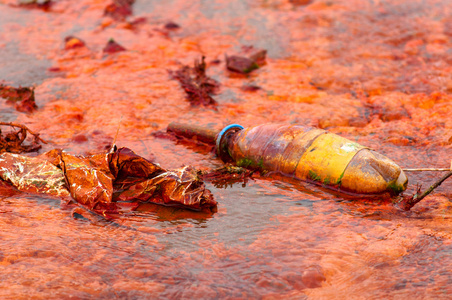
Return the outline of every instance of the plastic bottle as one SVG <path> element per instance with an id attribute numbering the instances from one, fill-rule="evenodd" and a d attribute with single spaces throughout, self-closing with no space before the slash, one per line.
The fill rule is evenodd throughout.
<path id="1" fill-rule="evenodd" d="M 198 127 L 175 123 L 171 123 L 168 127 L 168 131 L 183 136 L 209 143 L 215 142 L 217 155 L 224 161 L 232 161 L 242 167 L 278 172 L 302 180 L 309 180 L 348 192 L 363 194 L 377 194 L 387 192 L 398 194 L 406 189 L 408 181 L 404 173 L 398 165 L 388 158 L 366 147 L 342 137 L 324 130 L 305 126 L 293 125 L 266 124 L 244 129 L 242 126 L 235 124 L 225 127 L 220 133 L 216 134 L 211 130 Z"/>

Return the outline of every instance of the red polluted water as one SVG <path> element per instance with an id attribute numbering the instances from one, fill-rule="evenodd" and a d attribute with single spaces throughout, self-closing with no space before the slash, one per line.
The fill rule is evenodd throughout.
<path id="1" fill-rule="evenodd" d="M 448 168 L 452 155 L 452 20 L 449 0 L 380 1 L 336 0 L 297 1 L 293 0 L 135 1 L 38 1 L 0 0 L 0 83 L 18 87 L 34 87 L 37 110 L 31 113 L 17 111 L 12 104 L 0 97 L 1 121 L 24 124 L 47 142 L 37 154 L 59 147 L 72 154 L 88 155 L 108 151 L 116 136 L 116 146 L 130 148 L 141 156 L 170 170 L 187 165 L 207 171 L 224 165 L 207 147 L 160 138 L 158 134 L 174 121 L 218 129 L 234 123 L 249 127 L 264 123 L 297 124 L 324 129 L 368 147 L 392 159 L 403 168 L 429 167 Z M 427 298 L 446 299 L 452 292 L 452 225 L 452 184 L 447 181 L 410 211 L 401 211 L 388 198 L 353 197 L 305 182 L 258 174 L 222 184 L 205 182 L 218 204 L 218 211 L 212 214 L 150 204 L 145 204 L 114 219 L 72 217 L 71 208 L 58 198 L 20 192 L 0 181 L 0 297 L 7 299 L 89 298 L 236 299 L 400 298 L 419 299 Z M 210 95 L 216 102 L 216 106 L 192 106 L 180 84 L 170 75 L 184 66 L 191 66 L 205 56 L 206 74 L 219 83 L 218 90 Z M 266 50 L 265 63 L 245 74 L 227 70 L 225 58 L 241 53 L 248 46 Z M 407 173 L 409 183 L 405 195 L 413 194 L 420 184 L 425 189 L 442 175 L 431 172 Z"/>

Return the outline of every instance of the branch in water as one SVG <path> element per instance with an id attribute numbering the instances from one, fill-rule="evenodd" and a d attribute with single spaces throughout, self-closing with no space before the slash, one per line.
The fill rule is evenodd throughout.
<path id="1" fill-rule="evenodd" d="M 420 191 L 419 187 L 417 191 L 413 196 L 407 197 L 403 197 L 399 203 L 398 204 L 401 208 L 407 211 L 411 209 L 411 208 L 422 200 L 428 195 L 435 189 L 439 186 L 447 179 L 451 176 L 452 176 L 452 171 L 451 169 L 448 173 L 447 173 L 432 185 L 425 191 L 421 194 L 419 195 Z M 452 169 L 452 165 L 451 168 Z"/>

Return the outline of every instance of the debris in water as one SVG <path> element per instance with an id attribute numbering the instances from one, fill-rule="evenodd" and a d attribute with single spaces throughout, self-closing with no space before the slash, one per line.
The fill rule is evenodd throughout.
<path id="1" fill-rule="evenodd" d="M 176 30 L 180 28 L 180 27 L 181 26 L 176 23 L 169 21 L 171 22 L 166 23 L 164 26 L 165 29 L 170 30 Z"/>
<path id="2" fill-rule="evenodd" d="M 452 162 L 451 160 L 451 165 L 449 171 L 448 169 L 446 174 L 445 174 L 433 184 L 426 190 L 422 193 L 421 192 L 421 187 L 418 187 L 416 192 L 414 195 L 410 196 L 402 196 L 400 200 L 397 204 L 398 206 L 404 210 L 408 211 L 409 210 L 422 200 L 428 195 L 435 189 L 441 185 L 445 180 L 452 176 Z M 444 171 L 443 169 L 439 169 L 437 170 L 430 168 L 431 169 L 427 169 L 409 170 L 412 171 Z"/>
<path id="3" fill-rule="evenodd" d="M 64 174 L 62 170 L 56 166 L 42 158 L 38 157 L 30 157 L 9 153 L 4 153 L 0 155 L 0 178 L 9 182 L 17 188 L 18 190 L 31 193 L 43 193 L 55 196 L 62 197 L 69 196 L 69 193 L 66 187 L 66 183 Z"/>
<path id="4" fill-rule="evenodd" d="M 72 36 L 69 36 L 65 38 L 65 49 L 67 50 L 72 49 L 85 47 L 86 45 L 84 41 L 76 37 Z"/>
<path id="5" fill-rule="evenodd" d="M 170 206 L 176 206 L 199 211 L 216 212 L 217 204 L 210 191 L 206 189 L 200 172 L 190 167 L 186 167 L 176 170 L 166 170 L 136 154 L 128 148 L 121 148 L 107 153 L 85 156 L 74 156 L 58 149 L 52 150 L 34 158 L 8 153 L 0 154 L 0 177 L 14 185 L 20 191 L 36 193 L 45 193 L 55 196 L 70 196 L 81 206 L 105 217 L 119 213 L 125 209 L 129 210 L 137 208 L 141 203 L 152 203 Z"/>
<path id="6" fill-rule="evenodd" d="M 15 107 L 17 111 L 29 113 L 34 112 L 38 108 L 35 102 L 34 89 L 33 87 L 22 87 L 16 88 L 8 85 L 0 84 L 0 97 L 6 99 L 10 103 L 14 103 Z"/>
<path id="7" fill-rule="evenodd" d="M 206 181 L 212 182 L 216 188 L 226 188 L 227 186 L 231 186 L 235 183 L 242 182 L 244 186 L 252 177 L 254 170 L 251 170 L 229 164 L 224 166 L 204 173 L 203 178 Z"/>
<path id="8" fill-rule="evenodd" d="M 256 85 L 244 85 L 240 88 L 242 91 L 249 92 L 255 92 L 261 89 L 262 88 Z"/>
<path id="9" fill-rule="evenodd" d="M 54 1 L 50 0 L 19 0 L 18 2 L 18 6 L 22 7 L 31 8 L 35 8 L 45 10 L 49 10 Z"/>
<path id="10" fill-rule="evenodd" d="M 252 46 L 243 46 L 241 52 L 230 56 L 226 55 L 226 65 L 228 70 L 239 73 L 246 74 L 250 73 L 250 72 L 259 68 L 265 64 L 266 55 L 267 51 L 262 49 L 256 49 Z"/>
<path id="11" fill-rule="evenodd" d="M 113 0 L 113 3 L 110 4 L 105 8 L 104 13 L 105 16 L 109 16 L 118 21 L 124 21 L 128 16 L 132 15 L 133 11 L 132 10 L 132 5 L 134 4 L 135 0 Z"/>
<path id="12" fill-rule="evenodd" d="M 226 56 L 226 59 L 227 69 L 231 71 L 240 73 L 245 74 L 249 73 L 254 70 L 258 69 L 259 67 L 256 62 L 248 58 L 239 56 Z"/>
<path id="13" fill-rule="evenodd" d="M 105 47 L 104 46 L 103 53 L 106 53 L 111 54 L 123 51 L 126 51 L 126 48 L 125 48 L 119 44 L 113 39 L 110 39 Z"/>
<path id="14" fill-rule="evenodd" d="M 147 19 L 146 17 L 139 17 L 128 21 L 124 28 L 132 30 L 137 30 L 141 25 L 146 24 L 148 20 Z"/>
<path id="15" fill-rule="evenodd" d="M 225 162 L 234 162 L 237 166 L 266 172 L 278 172 L 302 180 L 311 181 L 337 190 L 359 194 L 379 194 L 383 193 L 398 194 L 406 189 L 408 180 L 401 168 L 390 159 L 368 148 L 357 143 L 321 129 L 297 125 L 265 124 L 244 129 L 242 126 L 235 124 L 225 127 L 222 131 L 215 135 L 206 129 L 178 123 L 171 123 L 166 130 L 185 137 L 186 131 L 192 136 L 196 135 L 198 140 L 202 138 L 207 139 L 215 136 L 215 149 L 218 156 Z"/>
<path id="16" fill-rule="evenodd" d="M 176 71 L 170 71 L 171 77 L 179 81 L 181 86 L 185 91 L 188 97 L 188 101 L 194 106 L 204 105 L 205 106 L 214 106 L 218 103 L 209 95 L 217 93 L 219 87 L 219 83 L 206 75 L 206 68 L 205 57 L 203 56 L 200 63 L 197 59 L 193 68 L 188 66 L 184 66 L 180 69 Z"/>
<path id="17" fill-rule="evenodd" d="M 0 126 L 8 126 L 12 128 L 18 128 L 20 131 L 13 131 L 5 134 L 0 128 L 0 153 L 7 152 L 16 153 L 31 152 L 39 150 L 42 146 L 38 142 L 47 143 L 39 137 L 39 134 L 34 133 L 29 129 L 25 126 L 21 124 L 12 123 L 8 122 L 0 122 Z M 23 144 L 27 137 L 27 132 L 34 136 L 33 142 L 27 145 Z"/>

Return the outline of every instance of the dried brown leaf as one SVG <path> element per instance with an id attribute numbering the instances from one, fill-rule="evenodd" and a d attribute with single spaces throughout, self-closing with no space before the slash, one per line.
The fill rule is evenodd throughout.
<path id="1" fill-rule="evenodd" d="M 188 96 L 188 100 L 193 106 L 197 106 L 201 105 L 206 106 L 216 106 L 217 102 L 210 95 L 217 93 L 220 85 L 217 81 L 211 78 L 206 75 L 206 67 L 205 58 L 203 55 L 201 61 L 195 60 L 194 67 L 184 66 L 180 69 L 176 71 L 171 71 L 170 74 L 173 79 L 178 80 L 181 86 Z"/>

